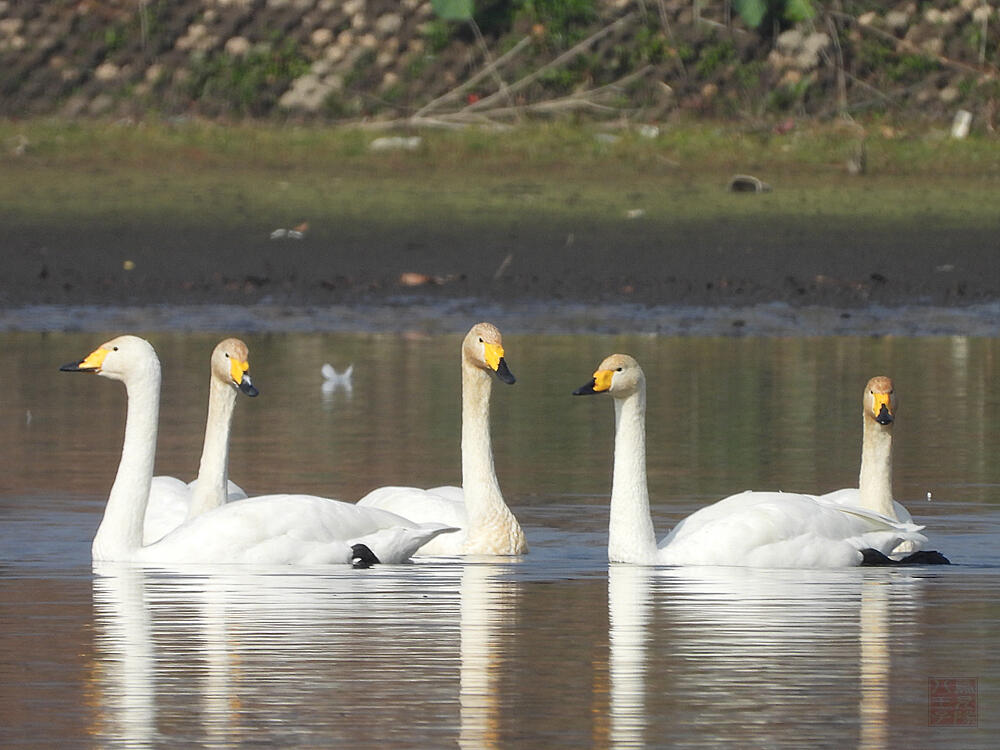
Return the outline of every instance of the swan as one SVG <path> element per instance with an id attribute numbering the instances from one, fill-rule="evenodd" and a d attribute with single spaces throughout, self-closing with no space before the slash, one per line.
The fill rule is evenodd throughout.
<path id="1" fill-rule="evenodd" d="M 903 505 L 892 498 L 892 433 L 897 411 L 895 389 L 891 377 L 877 376 L 870 379 L 866 385 L 863 396 L 863 419 L 862 454 L 858 488 L 839 489 L 819 496 L 825 501 L 847 506 L 861 507 L 905 523 L 913 522 L 911 515 Z M 911 542 L 904 542 L 894 549 L 893 554 L 905 554 L 914 552 L 919 547 Z"/>
<path id="2" fill-rule="evenodd" d="M 436 521 L 459 528 L 460 532 L 439 537 L 417 550 L 420 555 L 488 554 L 497 555 L 519 555 L 528 551 L 524 533 L 503 498 L 495 472 L 489 425 L 489 405 L 493 374 L 504 383 L 512 384 L 516 381 L 505 362 L 501 334 L 493 324 L 483 322 L 473 326 L 463 340 L 461 351 L 462 395 L 462 487 L 445 486 L 428 489 L 389 486 L 376 489 L 359 500 L 357 505 L 388 510 L 416 521 Z"/>
<path id="3" fill-rule="evenodd" d="M 229 501 L 246 498 L 248 493 L 228 478 L 229 437 L 238 391 L 254 398 L 259 393 L 249 375 L 248 346 L 237 338 L 227 338 L 219 343 L 213 351 L 210 362 L 210 387 L 208 413 L 203 450 L 197 478 L 188 483 L 172 476 L 153 476 L 144 522 L 143 544 L 157 541 L 186 520 Z"/>
<path id="4" fill-rule="evenodd" d="M 155 543 L 143 545 L 143 523 L 153 474 L 161 376 L 160 363 L 152 346 L 142 338 L 126 335 L 108 341 L 81 360 L 62 366 L 62 371 L 91 372 L 124 383 L 128 400 L 122 456 L 101 522 L 93 539 L 92 556 L 95 561 L 173 564 L 198 563 L 295 564 L 347 563 L 368 558 L 356 545 L 365 545 L 372 553 L 373 562 L 394 563 L 406 561 L 417 548 L 439 534 L 453 530 L 443 524 L 417 524 L 390 512 L 308 495 L 267 495 L 225 503 L 190 519 Z"/>
<path id="5" fill-rule="evenodd" d="M 839 506 L 816 497 L 794 493 L 768 492 L 745 492 L 728 497 L 687 516 L 657 545 L 651 517 L 646 476 L 645 433 L 646 383 L 644 373 L 634 357 L 615 353 L 604 360 L 589 382 L 575 391 L 574 396 L 608 392 L 614 399 L 616 428 L 608 552 L 610 561 L 638 564 L 721 565 L 824 568 L 856 566 L 868 561 L 880 561 L 902 541 L 925 542 L 918 525 L 901 522 L 869 510 Z"/>

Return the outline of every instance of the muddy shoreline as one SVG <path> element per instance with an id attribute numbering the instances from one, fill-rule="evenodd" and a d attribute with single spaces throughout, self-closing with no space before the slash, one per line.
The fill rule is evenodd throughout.
<path id="1" fill-rule="evenodd" d="M 648 221 L 640 217 L 630 221 L 556 222 L 483 221 L 476 223 L 407 222 L 378 226 L 349 222 L 307 231 L 302 239 L 272 239 L 263 233 L 205 224 L 152 226 L 127 221 L 90 227 L 41 225 L 15 219 L 4 223 L 4 273 L 0 285 L 2 328 L 32 327 L 23 311 L 44 308 L 50 328 L 78 328 L 80 310 L 105 308 L 119 310 L 208 307 L 244 310 L 245 325 L 266 316 L 262 329 L 279 327 L 287 309 L 297 321 L 313 309 L 319 330 L 338 326 L 324 311 L 337 309 L 371 317 L 370 329 L 406 327 L 409 318 L 446 317 L 456 308 L 475 318 L 479 309 L 522 321 L 517 326 L 528 330 L 532 311 L 559 330 L 683 330 L 688 309 L 728 312 L 694 317 L 717 322 L 692 327 L 716 332 L 793 331 L 815 334 L 869 330 L 862 319 L 906 316 L 941 320 L 940 310 L 950 322 L 938 328 L 952 333 L 963 317 L 971 323 L 1000 299 L 997 233 L 988 230 L 937 226 L 932 216 L 904 226 L 818 224 L 805 218 L 780 220 Z M 241 316 L 208 316 L 205 324 L 233 326 Z M 180 328 L 198 327 L 198 314 L 183 316 Z M 776 326 L 771 311 L 782 309 L 785 323 Z M 803 315 L 809 309 L 829 310 L 829 315 Z M 57 310 L 77 310 L 61 322 Z"/>

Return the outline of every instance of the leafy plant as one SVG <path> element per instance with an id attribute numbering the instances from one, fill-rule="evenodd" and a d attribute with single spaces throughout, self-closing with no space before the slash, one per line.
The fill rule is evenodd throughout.
<path id="1" fill-rule="evenodd" d="M 192 98 L 206 100 L 210 103 L 216 103 L 241 114 L 260 115 L 267 113 L 274 106 L 277 91 L 283 90 L 291 81 L 307 72 L 309 68 L 309 62 L 293 42 L 271 47 L 264 46 L 253 49 L 245 57 L 235 57 L 222 53 L 216 53 L 206 57 L 192 66 L 189 90 Z"/>
<path id="2" fill-rule="evenodd" d="M 733 0 L 733 7 L 748 26 L 752 28 L 766 28 L 776 20 L 794 23 L 810 19 L 815 16 L 815 9 L 811 0 Z"/>
<path id="3" fill-rule="evenodd" d="M 436 15 L 440 18 L 447 21 L 470 21 L 473 17 L 474 5 L 473 0 L 432 0 L 431 5 Z"/>
<path id="4" fill-rule="evenodd" d="M 706 47 L 702 52 L 697 62 L 696 69 L 699 75 L 703 77 L 707 77 L 724 65 L 735 59 L 735 50 L 731 42 L 727 40 Z"/>

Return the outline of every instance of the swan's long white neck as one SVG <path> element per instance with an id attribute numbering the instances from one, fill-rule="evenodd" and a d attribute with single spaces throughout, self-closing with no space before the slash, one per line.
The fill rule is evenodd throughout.
<path id="1" fill-rule="evenodd" d="M 656 540 L 650 513 L 646 468 L 645 425 L 646 396 L 644 383 L 640 383 L 637 391 L 626 398 L 614 400 L 616 429 L 612 492 L 611 496 L 608 552 L 610 561 L 641 564 L 655 562 L 657 553 Z"/>
<path id="2" fill-rule="evenodd" d="M 496 476 L 490 432 L 489 404 L 492 385 L 491 375 L 462 359 L 462 480 L 467 516 L 466 552 L 505 554 L 524 551 L 523 532 L 505 502 Z M 495 545 L 504 536 L 501 548 Z"/>
<path id="3" fill-rule="evenodd" d="M 127 395 L 127 415 L 121 460 L 106 506 L 104 515 L 93 541 L 92 554 L 94 560 L 125 561 L 142 547 L 143 526 L 153 473 L 156 446 L 161 375 L 159 361 L 154 357 L 141 371 L 132 373 L 125 383 Z"/>
<path id="4" fill-rule="evenodd" d="M 892 426 L 882 426 L 865 415 L 864 420 L 861 466 L 859 480 L 860 504 L 865 508 L 895 519 L 896 513 L 893 507 L 892 486 Z"/>
<path id="5" fill-rule="evenodd" d="M 208 414 L 203 451 L 201 457 L 197 481 L 188 510 L 187 518 L 190 519 L 204 512 L 225 504 L 228 494 L 228 474 L 229 438 L 237 394 L 235 388 L 213 376 L 210 381 L 210 390 Z"/>

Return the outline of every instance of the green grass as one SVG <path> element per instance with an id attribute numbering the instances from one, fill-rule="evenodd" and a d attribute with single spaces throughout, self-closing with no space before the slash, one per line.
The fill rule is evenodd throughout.
<path id="1" fill-rule="evenodd" d="M 598 130 L 586 125 L 532 125 L 501 132 L 476 129 L 422 132 L 423 146 L 414 152 L 372 153 L 367 144 L 383 133 L 356 128 L 247 124 L 224 125 L 202 122 L 119 124 L 41 120 L 0 123 L 0 216 L 34 220 L 198 222 L 267 221 L 275 215 L 310 219 L 339 214 L 372 221 L 405 221 L 416 212 L 450 221 L 529 216 L 561 221 L 613 219 L 634 208 L 643 208 L 647 219 L 667 221 L 799 215 L 836 220 L 906 221 L 907 217 L 934 215 L 944 223 L 994 226 L 1000 189 L 1000 152 L 994 139 L 983 136 L 957 142 L 935 132 L 883 135 L 879 127 L 868 128 L 868 177 L 852 178 L 845 174 L 844 163 L 858 141 L 854 133 L 834 127 L 803 127 L 781 137 L 768 131 L 746 132 L 721 124 L 690 123 L 668 127 L 654 140 L 626 131 L 611 145 L 597 140 Z M 730 195 L 723 188 L 736 172 L 755 174 L 774 186 L 774 192 L 760 196 Z M 28 139 L 23 154 L 14 156 L 12 144 Z"/>

